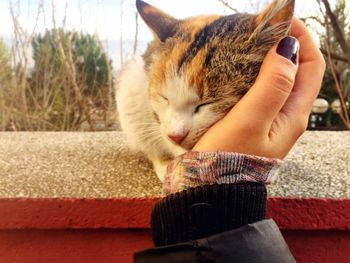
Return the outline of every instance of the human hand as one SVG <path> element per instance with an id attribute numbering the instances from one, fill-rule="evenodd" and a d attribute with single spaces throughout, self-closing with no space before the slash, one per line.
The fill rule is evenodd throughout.
<path id="1" fill-rule="evenodd" d="M 272 158 L 284 158 L 288 153 L 302 133 L 306 130 L 309 115 L 313 103 L 319 92 L 325 68 L 325 63 L 323 57 L 306 28 L 300 20 L 293 17 L 291 31 L 291 35 L 296 39 L 283 40 L 290 43 L 300 43 L 299 57 L 299 62 L 295 64 L 291 60 L 297 61 L 296 57 L 292 58 L 293 53 L 280 45 L 271 49 L 264 60 L 257 79 L 255 83 L 247 93 L 229 113 L 206 132 L 194 147 L 192 151 L 222 151 L 235 152 Z M 280 55 L 282 50 L 289 55 L 288 59 Z"/>

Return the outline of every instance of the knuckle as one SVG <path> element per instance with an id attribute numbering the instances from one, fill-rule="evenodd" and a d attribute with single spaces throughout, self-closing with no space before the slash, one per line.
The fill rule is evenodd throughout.
<path id="1" fill-rule="evenodd" d="M 323 56 L 321 56 L 320 61 L 320 66 L 322 73 L 324 73 L 326 69 L 326 64 L 325 60 Z"/>
<path id="2" fill-rule="evenodd" d="M 306 131 L 308 123 L 308 118 L 304 118 L 300 119 L 296 124 L 295 127 L 296 137 L 298 138 Z"/>
<path id="3" fill-rule="evenodd" d="M 319 61 L 318 65 L 319 65 L 321 71 L 324 72 L 326 69 L 327 64 L 325 60 L 325 58 L 321 52 L 322 51 L 318 50 L 318 56 L 316 56 L 317 60 Z"/>
<path id="4" fill-rule="evenodd" d="M 260 122 L 257 120 L 254 121 L 253 119 L 246 119 L 248 120 L 244 121 L 241 122 L 239 127 L 238 128 L 240 132 L 238 132 L 244 136 L 249 136 L 253 135 L 257 136 L 261 134 L 266 124 L 264 122 Z"/>
<path id="5" fill-rule="evenodd" d="M 273 88 L 283 92 L 283 93 L 287 93 L 289 94 L 292 89 L 294 85 L 294 79 L 291 74 L 288 73 L 290 72 L 276 71 L 272 73 L 271 80 L 271 85 Z"/>

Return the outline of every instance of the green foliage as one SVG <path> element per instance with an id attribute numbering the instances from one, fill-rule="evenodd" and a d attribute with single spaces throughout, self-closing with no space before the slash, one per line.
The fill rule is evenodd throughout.
<path id="1" fill-rule="evenodd" d="M 72 32 L 63 29 L 46 30 L 43 34 L 36 34 L 32 41 L 34 68 L 28 81 L 30 87 L 27 92 L 26 96 L 30 107 L 35 109 L 54 130 L 78 130 L 82 122 L 86 121 L 86 113 L 96 107 L 107 110 L 110 98 L 112 61 L 105 54 L 97 37 L 87 34 Z M 44 127 L 35 127 L 38 129 L 47 129 L 47 125 Z M 81 95 L 77 95 L 76 88 Z M 62 47 L 63 53 L 59 48 Z"/>
<path id="2" fill-rule="evenodd" d="M 10 101 L 8 100 L 9 96 L 12 91 L 13 79 L 13 74 L 11 66 L 11 53 L 9 49 L 5 43 L 1 38 L 0 40 L 0 131 L 4 128 L 9 120 L 10 116 L 7 109 L 10 105 Z"/>
<path id="3" fill-rule="evenodd" d="M 0 40 L 0 81 L 8 81 L 5 79 L 7 79 L 11 76 L 12 72 L 11 65 L 11 54 L 9 49 L 5 43 L 1 38 Z"/>
<path id="4" fill-rule="evenodd" d="M 85 85 L 83 92 L 87 95 L 96 96 L 100 90 L 108 86 L 109 76 L 112 67 L 112 63 L 106 56 L 99 44 L 99 40 L 93 35 L 67 31 L 63 29 L 58 29 L 59 36 L 66 56 L 69 54 L 69 49 L 71 49 L 72 57 L 76 67 L 76 76 L 78 80 L 84 77 L 83 81 Z M 58 40 L 54 31 L 54 29 L 48 30 L 43 34 L 38 34 L 34 37 L 32 42 L 33 52 L 33 59 L 35 63 L 35 71 L 45 71 L 42 62 L 45 61 L 49 63 L 55 70 L 59 70 L 64 62 L 63 59 L 58 50 Z M 71 36 L 71 44 L 69 39 Z"/>
<path id="5" fill-rule="evenodd" d="M 3 40 L 1 38 L 0 40 L 0 61 L 3 61 L 4 59 L 9 60 L 10 56 L 10 52 L 7 46 Z"/>
<path id="6" fill-rule="evenodd" d="M 73 38 L 73 55 L 76 59 L 77 67 L 79 74 L 86 76 L 86 83 L 87 87 L 84 91 L 84 93 L 92 96 L 96 95 L 101 88 L 105 87 L 108 82 L 108 63 L 111 68 L 111 61 L 108 62 L 105 54 L 101 52 L 101 49 L 97 41 L 94 36 L 88 35 L 81 35 L 75 34 Z"/>

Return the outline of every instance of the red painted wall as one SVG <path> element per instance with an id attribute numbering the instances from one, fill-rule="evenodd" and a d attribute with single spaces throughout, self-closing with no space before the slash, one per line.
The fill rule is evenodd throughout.
<path id="1" fill-rule="evenodd" d="M 49 229 L 114 228 L 120 229 L 139 228 L 149 228 L 150 215 L 152 207 L 158 199 L 154 198 L 132 199 L 87 199 L 79 198 L 75 199 L 67 198 L 8 198 L 0 199 L 0 229 L 30 229 L 34 228 L 45 229 Z M 281 198 L 268 198 L 267 212 L 268 218 L 273 218 L 282 229 L 323 230 L 333 229 L 344 230 L 350 230 L 350 199 Z"/>
<path id="2" fill-rule="evenodd" d="M 152 246 L 151 238 L 149 230 L 84 230 L 14 230 L 0 231 L 0 263 L 7 263 L 97 263 L 131 263 L 134 252 Z M 346 263 L 350 262 L 350 233 L 347 231 L 288 231 L 282 231 L 290 248 L 298 263 Z"/>
<path id="3" fill-rule="evenodd" d="M 133 252 L 152 246 L 149 230 L 86 230 L 17 230 L 0 231 L 0 262 L 3 263 L 132 263 Z"/>
<path id="4" fill-rule="evenodd" d="M 151 208 L 157 199 L 20 199 L 0 199 L 0 263 L 101 263 L 127 263 L 132 262 L 133 252 L 152 246 L 149 228 L 149 220 Z M 318 199 L 275 198 L 270 198 L 268 202 L 268 217 L 272 217 L 280 227 L 293 254 L 299 263 L 350 263 L 350 199 Z"/>
<path id="5" fill-rule="evenodd" d="M 338 231 L 334 230 L 324 231 L 308 231 L 284 230 L 283 234 L 288 244 L 291 251 L 298 263 L 350 263 L 350 231 Z"/>

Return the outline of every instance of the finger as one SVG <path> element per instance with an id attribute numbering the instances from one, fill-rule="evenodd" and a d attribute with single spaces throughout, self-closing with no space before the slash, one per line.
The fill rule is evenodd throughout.
<path id="1" fill-rule="evenodd" d="M 323 58 L 323 57 L 318 48 L 315 41 L 310 33 L 303 23 L 303 22 L 298 19 L 294 17 L 293 17 L 291 25 L 291 36 L 297 38 L 300 44 L 299 56 L 299 60 L 303 62 L 305 62 L 314 61 L 316 57 L 319 58 Z"/>
<path id="2" fill-rule="evenodd" d="M 248 116 L 247 120 L 254 123 L 258 123 L 260 127 L 262 126 L 269 127 L 278 114 L 288 98 L 293 87 L 298 66 L 292 62 L 292 61 L 277 53 L 277 48 L 276 46 L 270 50 L 265 58 L 256 81 L 248 92 L 237 105 L 233 108 L 232 115 L 241 114 Z M 291 46 L 296 50 L 292 52 L 297 53 L 295 45 L 297 45 L 297 39 L 287 38 L 288 42 L 284 43 L 281 41 L 278 47 L 278 53 L 286 49 L 288 54 Z"/>
<path id="3" fill-rule="evenodd" d="M 294 18 L 292 22 L 292 27 L 291 34 L 298 39 L 300 44 L 299 59 L 299 69 L 295 80 L 295 84 L 292 92 L 286 103 L 285 107 L 281 110 L 286 113 L 295 115 L 298 111 L 305 119 L 309 115 L 313 103 L 318 94 L 320 89 L 325 68 L 325 63 L 322 55 L 319 49 L 315 43 L 311 35 L 301 21 Z"/>

